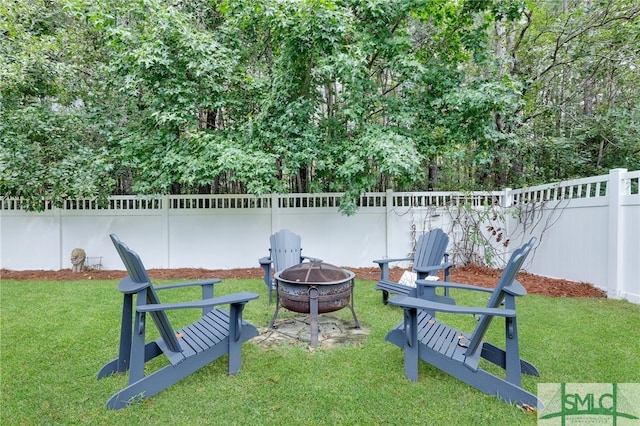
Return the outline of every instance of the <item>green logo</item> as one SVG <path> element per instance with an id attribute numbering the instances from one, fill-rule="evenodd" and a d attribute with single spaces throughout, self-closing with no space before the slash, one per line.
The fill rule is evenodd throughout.
<path id="1" fill-rule="evenodd" d="M 539 426 L 548 425 L 571 425 L 594 424 L 631 425 L 640 425 L 640 384 L 634 383 L 607 384 L 603 383 L 540 383 L 538 387 L 538 397 L 546 407 L 538 412 L 538 422 Z"/>

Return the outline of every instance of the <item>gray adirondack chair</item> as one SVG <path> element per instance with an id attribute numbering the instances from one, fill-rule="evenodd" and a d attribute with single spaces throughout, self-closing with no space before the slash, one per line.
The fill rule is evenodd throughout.
<path id="1" fill-rule="evenodd" d="M 409 286 L 393 282 L 389 280 L 389 265 L 391 262 L 406 261 L 413 261 L 413 269 L 417 276 L 417 279 L 424 279 L 429 276 L 435 276 L 439 270 L 444 270 L 444 281 L 448 281 L 450 269 L 453 265 L 448 259 L 447 249 L 449 238 L 442 229 L 436 228 L 420 236 L 416 244 L 415 252 L 413 257 L 398 258 L 375 260 L 373 262 L 378 264 L 381 270 L 381 277 L 376 286 L 376 290 L 382 290 L 382 298 L 383 304 L 387 304 L 388 298 L 390 293 L 405 295 L 411 294 L 416 295 L 414 288 Z M 448 287 L 444 287 L 444 295 L 437 296 L 440 302 L 453 304 L 455 302 L 449 296 L 449 292 Z M 421 293 L 416 296 L 422 297 Z"/>
<path id="2" fill-rule="evenodd" d="M 268 290 L 268 303 L 271 304 L 272 298 L 272 293 L 276 288 L 276 284 L 273 278 L 273 274 L 280 272 L 292 266 L 299 264 L 306 260 L 313 262 L 322 262 L 322 259 L 315 258 L 302 255 L 301 238 L 300 236 L 287 229 L 283 229 L 270 236 L 270 243 L 269 256 L 264 257 L 259 259 L 259 263 L 265 273 L 263 278 Z"/>
<path id="3" fill-rule="evenodd" d="M 154 287 L 137 253 L 121 242 L 115 234 L 111 234 L 111 238 L 128 272 L 128 276 L 120 281 L 119 289 L 124 295 L 120 341 L 119 356 L 103 366 L 98 375 L 98 379 L 117 373 L 129 372 L 128 386 L 114 394 L 106 404 L 108 409 L 118 409 L 154 395 L 222 356 L 228 353 L 228 374 L 233 375 L 240 371 L 241 363 L 241 344 L 258 335 L 257 328 L 241 319 L 245 303 L 258 298 L 257 293 L 243 292 L 214 298 L 214 284 L 219 283 L 221 279 L 214 279 L 172 284 Z M 161 304 L 156 291 L 179 288 L 198 285 L 202 288 L 203 300 L 197 301 Z M 175 332 L 165 312 L 172 309 L 182 309 L 197 308 L 202 309 L 202 318 Z M 145 377 L 145 363 L 163 353 L 170 363 Z M 146 342 L 145 335 L 147 314 L 152 317 L 161 337 L 157 341 Z M 221 305 L 230 305 L 229 311 L 217 308 Z"/>
<path id="4" fill-rule="evenodd" d="M 412 381 L 418 380 L 418 361 L 421 359 L 448 374 L 483 392 L 493 395 L 509 403 L 524 404 L 541 409 L 543 404 L 531 393 L 522 388 L 521 373 L 539 376 L 538 370 L 530 363 L 520 359 L 515 298 L 526 294 L 526 290 L 515 278 L 536 239 L 532 238 L 528 243 L 514 251 L 495 289 L 487 289 L 465 284 L 445 283 L 449 287 L 459 289 L 491 292 L 488 304 L 483 308 L 448 305 L 410 296 L 398 296 L 390 298 L 389 303 L 404 308 L 404 320 L 386 335 L 386 340 L 404 349 L 404 364 L 405 376 Z M 450 327 L 435 319 L 435 312 L 481 315 L 472 334 L 468 334 Z M 506 342 L 504 350 L 484 341 L 486 332 L 494 317 L 504 317 Z M 506 370 L 506 379 L 479 368 L 481 357 Z M 418 285 L 430 286 L 435 285 L 432 281 L 419 280 Z"/>

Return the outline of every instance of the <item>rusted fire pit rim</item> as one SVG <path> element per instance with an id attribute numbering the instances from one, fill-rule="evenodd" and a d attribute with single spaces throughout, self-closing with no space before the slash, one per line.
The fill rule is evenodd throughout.
<path id="1" fill-rule="evenodd" d="M 337 266 L 321 262 L 306 262 L 276 273 L 274 276 L 276 280 L 290 284 L 305 285 L 329 285 L 342 284 L 355 278 L 355 273 L 351 271 L 337 267 Z M 338 271 L 344 274 L 342 278 L 330 281 L 326 280 L 321 281 L 319 280 L 297 280 L 287 279 L 286 275 L 292 273 L 292 268 L 298 267 L 298 270 L 308 269 L 310 273 L 314 268 L 317 270 L 322 270 L 324 265 L 325 269 L 333 272 Z M 284 273 L 285 278 L 281 277 Z"/>

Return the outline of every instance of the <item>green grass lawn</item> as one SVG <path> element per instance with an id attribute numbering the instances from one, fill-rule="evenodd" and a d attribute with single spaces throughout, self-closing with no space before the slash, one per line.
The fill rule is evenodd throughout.
<path id="1" fill-rule="evenodd" d="M 242 372 L 234 377 L 227 376 L 225 356 L 150 399 L 120 411 L 105 410 L 106 399 L 127 384 L 125 374 L 96 381 L 96 374 L 103 364 L 117 356 L 122 299 L 115 281 L 4 281 L 0 282 L 1 337 L 1 425 L 61 424 L 122 425 L 266 424 L 285 425 L 338 424 L 352 425 L 463 424 L 511 425 L 536 423 L 536 415 L 479 392 L 420 361 L 419 382 L 409 382 L 403 376 L 403 352 L 383 339 L 385 335 L 402 317 L 401 309 L 382 305 L 380 292 L 374 290 L 375 282 L 357 280 L 355 306 L 360 322 L 371 330 L 364 344 L 311 351 L 304 345 L 280 346 L 269 350 L 250 341 L 243 346 Z M 518 300 L 521 355 L 539 368 L 541 378 L 524 377 L 524 387 L 535 393 L 537 383 L 582 382 L 640 382 L 640 306 L 617 300 L 552 298 L 530 295 Z M 218 295 L 247 290 L 261 294 L 261 298 L 246 305 L 245 319 L 260 327 L 268 325 L 274 306 L 268 306 L 263 281 L 255 280 L 226 280 L 215 288 Z M 162 301 L 199 299 L 199 289 L 161 292 Z M 195 319 L 200 311 L 170 311 L 170 319 L 176 328 Z M 485 304 L 487 295 L 453 292 L 459 304 Z M 472 317 L 439 316 L 443 320 L 470 332 L 475 323 Z M 487 340 L 503 345 L 503 321 L 494 321 Z M 331 314 L 351 321 L 348 308 Z M 161 356 L 149 364 L 150 369 L 167 363 Z M 278 318 L 295 315 L 285 310 Z"/>

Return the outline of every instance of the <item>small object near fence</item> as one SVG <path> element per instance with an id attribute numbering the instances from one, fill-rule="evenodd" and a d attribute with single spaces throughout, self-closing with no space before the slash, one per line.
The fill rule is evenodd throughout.
<path id="1" fill-rule="evenodd" d="M 100 271 L 102 267 L 102 256 L 97 256 L 93 257 L 86 257 L 84 268 L 85 270 L 89 270 Z"/>
<path id="2" fill-rule="evenodd" d="M 71 253 L 70 258 L 72 265 L 72 272 L 82 272 L 84 268 L 86 257 L 85 251 L 81 248 L 74 248 Z"/>

